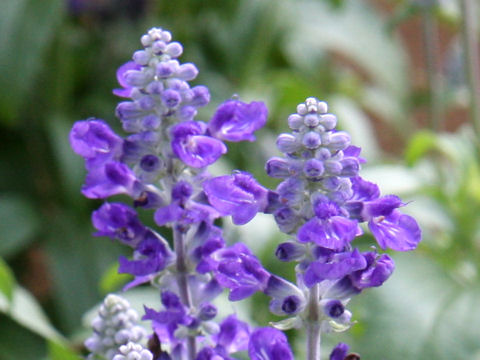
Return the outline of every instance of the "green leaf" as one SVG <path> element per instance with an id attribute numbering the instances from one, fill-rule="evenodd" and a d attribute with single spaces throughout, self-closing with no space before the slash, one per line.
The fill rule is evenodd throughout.
<path id="1" fill-rule="evenodd" d="M 27 246 L 33 239 L 35 234 L 39 227 L 40 222 L 37 214 L 34 208 L 26 198 L 20 195 L 14 194 L 5 194 L 0 194 L 0 232 L 2 235 L 2 241 L 0 241 L 0 256 L 7 257 L 19 251 Z"/>
<path id="2" fill-rule="evenodd" d="M 6 300 L 0 296 L 0 312 L 6 313 L 10 318 L 32 332 L 49 339 L 62 339 L 62 337 L 52 325 L 36 300 L 29 292 L 20 286 L 16 286 L 13 292 L 12 300 L 9 305 Z"/>
<path id="3" fill-rule="evenodd" d="M 429 151 L 435 148 L 437 141 L 437 135 L 429 131 L 420 131 L 415 134 L 411 139 L 407 146 L 405 153 L 405 159 L 408 165 L 412 165 L 414 164 Z"/>
<path id="4" fill-rule="evenodd" d="M 82 358 L 76 353 L 71 349 L 69 347 L 62 343 L 52 341 L 48 341 L 48 348 L 49 360 L 81 360 Z"/>
<path id="5" fill-rule="evenodd" d="M 15 280 L 12 272 L 4 260 L 0 258 L 0 292 L 4 294 L 6 297 L 9 303 L 11 302 L 13 296 L 13 292 L 15 284 Z"/>
<path id="6" fill-rule="evenodd" d="M 0 358 L 3 360 L 38 360 L 43 358 L 46 354 L 46 345 L 44 339 L 36 333 L 31 331 L 20 324 L 13 319 L 3 314 L 0 314 L 0 335 Z"/>
<path id="7" fill-rule="evenodd" d="M 118 274 L 118 262 L 113 263 L 104 273 L 101 277 L 99 287 L 100 293 L 105 295 L 109 293 L 117 291 L 118 289 L 128 281 L 132 279 L 131 275 L 125 274 Z"/>
<path id="8" fill-rule="evenodd" d="M 0 99 L 0 120 L 7 124 L 12 124 L 17 121 L 21 105 L 25 102 L 25 98 L 31 88 L 37 72 L 42 68 L 43 62 L 42 57 L 62 17 L 64 1 L 60 0 L 3 0 L 0 15 L 0 68 L 2 72 L 0 79 L 0 88 L 9 90 L 2 92 Z"/>

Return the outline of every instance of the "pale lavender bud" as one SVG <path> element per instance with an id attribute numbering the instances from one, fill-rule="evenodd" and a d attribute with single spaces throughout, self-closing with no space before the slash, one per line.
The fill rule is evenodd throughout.
<path id="1" fill-rule="evenodd" d="M 320 134 L 312 131 L 305 134 L 302 141 L 303 145 L 309 149 L 314 149 L 318 148 L 321 144 L 321 139 Z"/>
<path id="2" fill-rule="evenodd" d="M 357 159 L 352 157 L 348 157 L 341 160 L 342 170 L 340 175 L 342 176 L 349 177 L 357 176 L 360 169 L 360 165 L 358 160 Z"/>
<path id="3" fill-rule="evenodd" d="M 289 241 L 291 242 L 286 242 L 279 244 L 275 252 L 276 257 L 281 261 L 287 262 L 297 260 L 297 261 L 303 258 L 306 253 L 306 249 L 305 245 L 295 241 Z"/>
<path id="4" fill-rule="evenodd" d="M 124 76 L 125 82 L 126 84 L 133 87 L 142 87 L 148 84 L 153 78 L 153 74 L 151 71 L 145 70 L 147 71 L 135 70 L 130 70 L 125 73 L 125 78 Z"/>
<path id="5" fill-rule="evenodd" d="M 162 93 L 164 89 L 162 82 L 158 81 L 153 81 L 147 85 L 146 90 L 148 93 L 158 95 Z"/>
<path id="6" fill-rule="evenodd" d="M 265 169 L 267 173 L 270 177 L 279 178 L 284 178 L 289 176 L 290 175 L 289 168 L 289 164 L 287 160 L 283 158 L 275 157 L 273 157 L 267 161 Z"/>
<path id="7" fill-rule="evenodd" d="M 176 76 L 181 79 L 184 80 L 188 81 L 192 80 L 196 78 L 198 74 L 198 70 L 194 64 L 190 63 L 187 63 L 180 65 L 179 69 L 176 72 Z"/>
<path id="8" fill-rule="evenodd" d="M 142 120 L 142 126 L 147 130 L 155 130 L 159 128 L 161 124 L 161 119 L 157 116 L 153 114 L 152 114 L 145 116 Z"/>
<path id="9" fill-rule="evenodd" d="M 143 66 L 147 65 L 150 59 L 150 56 L 147 51 L 143 50 L 138 50 L 140 51 L 136 51 L 133 55 L 133 60 L 139 65 L 143 65 Z"/>
<path id="10" fill-rule="evenodd" d="M 160 40 L 158 40 L 154 42 L 152 46 L 152 50 L 155 54 L 160 55 L 165 51 L 167 45 L 166 45 L 164 41 Z"/>
<path id="11" fill-rule="evenodd" d="M 306 115 L 308 112 L 307 106 L 303 103 L 298 105 L 297 106 L 297 113 L 300 115 Z"/>
<path id="12" fill-rule="evenodd" d="M 142 110 L 150 110 L 154 108 L 156 104 L 155 100 L 150 96 L 142 96 L 137 102 L 139 106 Z"/>
<path id="13" fill-rule="evenodd" d="M 330 135 L 330 137 L 328 145 L 327 145 L 330 149 L 335 150 L 342 150 L 346 148 L 347 148 L 350 143 L 350 136 L 345 132 L 340 131 Z"/>
<path id="14" fill-rule="evenodd" d="M 301 128 L 303 125 L 304 124 L 302 115 L 296 114 L 291 114 L 288 118 L 288 125 L 292 130 L 296 130 Z"/>
<path id="15" fill-rule="evenodd" d="M 332 130 L 336 127 L 337 123 L 337 119 L 335 115 L 331 114 L 325 114 L 320 117 L 320 124 L 327 130 Z"/>
<path id="16" fill-rule="evenodd" d="M 177 42 L 171 42 L 173 43 L 169 43 L 166 47 L 165 52 L 173 58 L 177 58 L 178 57 L 182 54 L 183 50 L 183 48 L 181 44 Z"/>
<path id="17" fill-rule="evenodd" d="M 180 102 L 181 100 L 181 96 L 177 91 L 170 89 L 168 89 L 163 92 L 161 96 L 163 104 L 167 107 L 169 108 L 173 108 L 177 106 Z"/>
<path id="18" fill-rule="evenodd" d="M 296 139 L 294 135 L 288 134 L 280 134 L 277 138 L 276 144 L 278 149 L 282 152 L 285 153 L 291 153 L 295 152 L 299 150 L 300 146 Z"/>
<path id="19" fill-rule="evenodd" d="M 322 161 L 315 159 L 310 159 L 305 162 L 303 171 L 305 175 L 306 176 L 310 178 L 316 178 L 321 176 L 324 172 L 324 165 Z"/>
<path id="20" fill-rule="evenodd" d="M 316 127 L 319 124 L 320 120 L 318 115 L 316 114 L 307 114 L 304 118 L 304 124 L 309 127 L 312 128 Z"/>
<path id="21" fill-rule="evenodd" d="M 336 175 L 340 175 L 342 170 L 342 165 L 340 162 L 332 160 L 329 160 L 324 162 L 325 169 L 329 174 Z"/>

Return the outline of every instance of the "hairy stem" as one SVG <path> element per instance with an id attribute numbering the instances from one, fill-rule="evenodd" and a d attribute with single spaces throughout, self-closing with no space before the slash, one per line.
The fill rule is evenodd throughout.
<path id="1" fill-rule="evenodd" d="M 319 302 L 319 285 L 317 284 L 310 289 L 309 301 L 307 307 L 307 360 L 321 360 L 321 338 L 320 325 Z"/>
<path id="2" fill-rule="evenodd" d="M 174 239 L 174 246 L 177 258 L 176 264 L 176 268 L 178 276 L 178 284 L 180 293 L 180 297 L 182 302 L 189 310 L 192 306 L 192 300 L 188 282 L 188 270 L 186 262 L 184 236 L 184 234 L 175 227 L 173 231 Z M 195 336 L 188 336 L 187 341 L 187 351 L 189 360 L 194 360 L 196 356 L 196 340 Z"/>

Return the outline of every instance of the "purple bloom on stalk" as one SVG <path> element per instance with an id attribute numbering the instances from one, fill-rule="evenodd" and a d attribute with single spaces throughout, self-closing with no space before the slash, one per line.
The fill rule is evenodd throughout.
<path id="1" fill-rule="evenodd" d="M 225 352 L 229 354 L 234 353 L 240 351 L 247 350 L 249 341 L 250 331 L 248 324 L 244 322 L 237 319 L 236 315 L 231 315 L 223 320 L 220 326 L 220 332 L 213 337 L 216 342 L 217 348 L 221 348 Z"/>
<path id="2" fill-rule="evenodd" d="M 323 197 L 319 197 L 314 202 L 314 211 L 316 216 L 303 225 L 298 232 L 298 238 L 300 242 L 312 242 L 322 247 L 335 250 L 341 250 L 356 236 L 361 233 L 356 220 L 351 220 L 344 216 L 336 203 Z"/>
<path id="3" fill-rule="evenodd" d="M 141 183 L 137 179 L 133 171 L 125 164 L 118 162 L 110 162 L 98 168 L 91 170 L 87 175 L 84 186 L 82 188 L 82 194 L 89 198 L 100 199 L 119 194 L 126 194 L 136 198 L 140 195 L 142 187 Z"/>
<path id="4" fill-rule="evenodd" d="M 312 262 L 305 271 L 304 280 L 305 284 L 309 287 L 323 280 L 338 280 L 351 273 L 358 270 L 363 269 L 367 266 L 367 262 L 363 255 L 356 249 L 352 252 L 335 253 L 331 255 L 331 259 L 325 262 L 321 260 Z"/>
<path id="5" fill-rule="evenodd" d="M 347 344 L 343 343 L 339 343 L 332 351 L 330 355 L 329 360 L 345 360 L 349 350 L 349 346 Z"/>
<path id="6" fill-rule="evenodd" d="M 393 260 L 386 254 L 379 255 L 374 252 L 361 253 L 365 261 L 365 266 L 346 275 L 331 288 L 327 292 L 326 296 L 330 298 L 348 298 L 359 293 L 366 288 L 381 286 L 392 274 L 395 266 Z"/>
<path id="7" fill-rule="evenodd" d="M 234 360 L 234 359 L 225 354 L 221 349 L 206 347 L 205 347 L 198 353 L 195 359 L 196 360 Z"/>
<path id="8" fill-rule="evenodd" d="M 131 93 L 133 87 L 128 84 L 126 80 L 126 75 L 127 71 L 134 70 L 140 70 L 141 66 L 133 61 L 129 61 L 118 68 L 116 75 L 118 82 L 122 87 L 122 89 L 114 89 L 112 94 L 122 97 L 126 98 L 130 97 Z"/>
<path id="9" fill-rule="evenodd" d="M 359 177 L 356 177 L 352 179 L 352 188 L 354 192 L 353 198 L 346 204 L 351 216 L 362 221 L 368 221 L 368 226 L 382 249 L 390 248 L 399 251 L 405 251 L 412 250 L 416 248 L 421 239 L 421 231 L 415 219 L 408 215 L 403 214 L 396 209 L 404 204 L 397 196 L 391 195 L 380 197 L 378 186 Z"/>
<path id="10" fill-rule="evenodd" d="M 214 268 L 215 277 L 219 284 L 231 290 L 229 296 L 229 301 L 237 301 L 250 296 L 257 291 L 263 291 L 267 285 L 270 274 L 264 269 L 259 261 L 243 243 L 238 243 L 228 248 L 222 249 L 217 251 L 212 255 L 212 259 L 215 264 L 215 270 Z"/>
<path id="11" fill-rule="evenodd" d="M 127 245 L 134 247 L 140 242 L 145 235 L 147 228 L 141 223 L 135 210 L 126 205 L 119 203 L 104 203 L 100 208 L 92 213 L 92 220 L 94 227 L 99 231 L 95 233 L 95 236 L 107 236 L 118 240 Z"/>
<path id="12" fill-rule="evenodd" d="M 157 209 L 154 216 L 155 221 L 157 225 L 162 226 L 168 223 L 177 222 L 185 224 L 199 223 L 203 221 L 211 222 L 214 218 L 218 217 L 218 212 L 209 205 L 190 200 L 193 190 L 192 185 L 185 181 L 181 181 L 176 184 L 172 190 L 172 202 L 170 205 L 163 207 Z"/>
<path id="13" fill-rule="evenodd" d="M 395 267 L 393 259 L 386 254 L 379 255 L 374 252 L 367 252 L 362 254 L 366 261 L 366 266 L 363 268 L 353 272 L 350 276 L 352 283 L 356 288 L 361 289 L 372 287 L 379 287 L 388 279 L 393 272 Z"/>
<path id="14" fill-rule="evenodd" d="M 264 293 L 272 298 L 269 307 L 271 312 L 277 315 L 293 315 L 303 311 L 306 305 L 306 300 L 302 291 L 295 285 L 279 277 L 273 275 L 269 278 L 267 286 L 264 291 Z"/>
<path id="15" fill-rule="evenodd" d="M 264 211 L 268 204 L 268 190 L 256 182 L 251 174 L 244 172 L 235 172 L 230 176 L 222 176 L 207 180 L 203 184 L 204 190 L 211 205 L 225 215 L 231 215 L 234 223 L 238 225 L 244 224 L 251 220 L 259 211 Z"/>
<path id="16" fill-rule="evenodd" d="M 185 121 L 173 127 L 171 131 L 172 137 L 172 150 L 185 164 L 197 168 L 201 168 L 209 165 L 213 163 L 223 154 L 227 152 L 227 149 L 223 142 L 210 136 L 206 135 L 206 125 L 203 123 L 195 121 Z"/>
<path id="17" fill-rule="evenodd" d="M 215 114 L 208 124 L 208 128 L 211 135 L 224 141 L 238 142 L 247 140 L 252 141 L 256 140 L 253 133 L 265 125 L 268 111 L 264 103 L 260 102 L 252 102 L 248 104 L 237 100 L 229 100 L 219 106 Z"/>
<path id="18" fill-rule="evenodd" d="M 281 331 L 273 328 L 259 328 L 252 333 L 248 348 L 248 352 L 251 360 L 293 360 L 294 358 L 286 337 Z"/>
<path id="19" fill-rule="evenodd" d="M 145 306 L 145 314 L 141 320 L 152 320 L 152 326 L 161 343 L 169 344 L 173 347 L 179 343 L 179 341 L 174 335 L 175 330 L 181 325 L 187 326 L 191 324 L 194 320 L 191 316 L 187 315 L 187 310 L 175 293 L 168 291 L 163 291 L 161 294 L 161 301 L 166 310 L 158 312 Z"/>
<path id="20" fill-rule="evenodd" d="M 151 231 L 147 231 L 143 240 L 139 244 L 135 250 L 134 255 L 134 260 L 129 260 L 122 256 L 119 259 L 119 273 L 128 273 L 137 276 L 143 276 L 156 273 L 162 270 L 170 263 L 173 258 L 173 254 L 169 248 L 167 242 L 157 234 L 156 234 Z"/>
<path id="21" fill-rule="evenodd" d="M 70 142 L 72 149 L 86 160 L 86 168 L 90 170 L 94 169 L 112 160 L 116 160 L 121 156 L 123 140 L 111 130 L 111 128 L 102 120 L 77 121 L 70 132 Z"/>

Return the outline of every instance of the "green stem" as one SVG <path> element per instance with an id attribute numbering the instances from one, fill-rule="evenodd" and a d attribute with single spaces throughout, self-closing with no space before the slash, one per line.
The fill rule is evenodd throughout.
<path id="1" fill-rule="evenodd" d="M 478 66 L 480 65 L 479 61 L 477 45 L 478 45 L 478 39 L 476 19 L 477 13 L 476 5 L 474 0 L 461 0 L 461 8 L 463 21 L 462 24 L 462 33 L 465 58 L 465 68 L 470 97 L 470 113 L 477 138 L 480 136 L 480 98 L 479 70 Z"/>
<path id="2" fill-rule="evenodd" d="M 184 238 L 183 233 L 178 230 L 179 229 L 174 228 L 173 232 L 174 240 L 174 246 L 177 258 L 176 261 L 176 267 L 178 278 L 178 284 L 180 295 L 181 301 L 189 310 L 192 306 L 192 301 L 191 294 L 188 282 L 188 268 L 186 263 L 185 248 Z M 187 336 L 187 351 L 189 360 L 194 360 L 196 356 L 196 336 Z"/>
<path id="3" fill-rule="evenodd" d="M 307 307 L 307 319 L 306 317 L 307 325 L 307 360 L 321 360 L 321 337 L 320 324 L 319 301 L 319 285 L 317 284 L 310 289 L 309 301 Z"/>

